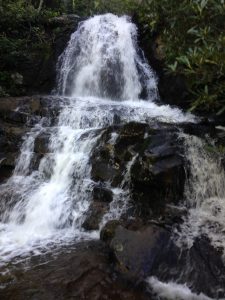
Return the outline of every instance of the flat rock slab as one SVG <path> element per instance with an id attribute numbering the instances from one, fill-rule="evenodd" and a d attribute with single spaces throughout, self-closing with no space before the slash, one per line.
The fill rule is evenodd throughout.
<path id="1" fill-rule="evenodd" d="M 140 289 L 135 288 L 128 283 L 124 282 L 117 277 L 110 267 L 107 248 L 100 241 L 94 241 L 90 242 L 84 242 L 78 245 L 74 249 L 70 247 L 61 251 L 56 257 L 44 258 L 49 260 L 45 261 L 43 257 L 34 259 L 29 263 L 34 266 L 27 270 L 22 266 L 11 267 L 11 273 L 5 276 L 0 277 L 0 282 L 6 282 L 6 287 L 0 290 L 0 300 L 58 300 L 56 299 L 64 300 L 76 299 L 99 300 L 105 299 L 112 300 L 149 300 L 149 295 Z"/>

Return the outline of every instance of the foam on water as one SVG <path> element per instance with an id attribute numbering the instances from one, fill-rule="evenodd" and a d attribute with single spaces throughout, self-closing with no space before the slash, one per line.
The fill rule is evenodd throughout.
<path id="1" fill-rule="evenodd" d="M 151 277 L 147 279 L 147 282 L 151 288 L 152 291 L 157 295 L 157 299 L 162 300 L 214 300 L 201 293 L 197 294 L 193 293 L 189 287 L 185 285 L 174 283 L 176 282 L 169 282 L 167 283 L 159 281 L 156 277 Z M 223 300 L 225 299 L 220 299 Z"/>
<path id="2" fill-rule="evenodd" d="M 185 189 L 186 205 L 188 208 L 188 215 L 181 227 L 181 232 L 179 235 L 178 241 L 180 245 L 185 244 L 190 248 L 193 244 L 195 238 L 203 235 L 209 238 L 213 246 L 224 250 L 224 258 L 225 256 L 225 177 L 225 173 L 218 155 L 210 149 L 215 149 L 212 139 L 204 140 L 194 136 L 182 134 L 180 138 L 184 139 L 185 151 L 185 157 L 187 161 L 187 168 L 188 176 Z"/>
<path id="3" fill-rule="evenodd" d="M 59 61 L 58 68 L 59 68 L 58 89 L 59 93 L 71 96 L 95 96 L 103 98 L 128 99 L 138 99 L 144 88 L 149 98 L 157 99 L 157 84 L 155 75 L 144 59 L 144 58 L 138 55 L 136 41 L 137 33 L 137 29 L 127 16 L 119 17 L 109 14 L 92 17 L 86 21 L 81 23 L 78 29 L 72 36 L 69 45 Z"/>

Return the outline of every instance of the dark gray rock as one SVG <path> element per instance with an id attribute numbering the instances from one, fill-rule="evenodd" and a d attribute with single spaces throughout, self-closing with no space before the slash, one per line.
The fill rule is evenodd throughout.
<path id="1" fill-rule="evenodd" d="M 17 265 L 12 268 L 10 274 L 4 274 L 0 276 L 0 283 L 4 284 L 5 288 L 0 289 L 0 296 L 1 300 L 25 300 L 23 299 L 35 300 L 39 299 L 46 300 L 69 300 L 73 299 L 82 300 L 90 299 L 97 300 L 101 300 L 105 299 L 112 300 L 149 300 L 149 295 L 143 289 L 133 286 L 129 283 L 121 280 L 115 272 L 111 268 L 109 264 L 109 253 L 107 248 L 99 241 L 93 242 L 86 242 L 78 244 L 74 247 L 66 248 L 56 255 L 48 257 L 44 256 L 34 258 L 30 263 L 31 267 L 28 269 L 23 267 L 23 265 Z"/>
<path id="2" fill-rule="evenodd" d="M 153 225 L 144 227 L 137 231 L 132 231 L 125 228 L 121 226 L 117 226 L 114 232 L 114 235 L 110 243 L 110 248 L 112 249 L 116 262 L 117 268 L 128 277 L 133 280 L 137 282 L 142 280 L 146 278 L 151 273 L 154 268 L 154 265 L 157 260 L 161 250 L 168 243 L 170 236 L 169 232 L 158 226 Z"/>
<path id="3" fill-rule="evenodd" d="M 103 202 L 96 202 L 96 201 L 92 203 L 91 204 L 87 213 L 87 215 L 82 227 L 87 230 L 97 230 L 99 229 L 99 225 L 101 221 L 102 218 L 106 212 L 108 210 L 109 206 L 107 203 Z"/>
<path id="4" fill-rule="evenodd" d="M 51 134 L 49 131 L 45 131 L 36 137 L 34 145 L 34 152 L 43 155 L 49 153 L 49 142 Z"/>
<path id="5" fill-rule="evenodd" d="M 183 197 L 185 177 L 182 143 L 178 138 L 179 131 L 175 126 L 157 123 L 157 125 L 149 125 L 132 122 L 124 125 L 109 127 L 103 134 L 99 143 L 93 153 L 91 158 L 92 168 L 92 177 L 94 181 L 99 181 L 103 184 L 107 182 L 111 182 L 112 186 L 119 187 L 122 183 L 130 186 L 131 194 L 131 202 L 133 206 L 135 215 L 146 219 L 162 215 L 167 204 L 177 204 Z M 127 171 L 128 162 L 131 164 L 129 182 L 124 182 L 124 177 Z M 111 136 L 114 131 L 118 136 L 114 144 L 110 144 Z"/>
<path id="6" fill-rule="evenodd" d="M 48 97 L 33 96 L 31 97 L 12 97 L 0 98 L 0 161 L 1 159 L 0 168 L 0 183 L 6 179 L 11 175 L 13 170 L 14 170 L 16 159 L 19 155 L 20 149 L 27 132 L 29 132 L 33 126 L 41 121 L 43 126 L 55 125 L 61 105 L 64 103 L 64 99 Z M 48 152 L 48 143 L 50 135 L 50 131 L 45 131 L 39 136 L 35 142 L 35 154 L 33 158 L 33 168 L 36 169 L 42 156 Z"/>
<path id="7" fill-rule="evenodd" d="M 171 230 L 163 227 L 156 224 L 152 224 L 135 226 L 131 230 L 131 226 L 117 221 L 109 221 L 101 231 L 101 240 L 105 242 L 110 247 L 112 254 L 112 261 L 116 269 L 122 276 L 135 284 L 149 276 L 154 276 L 163 282 L 169 282 L 171 281 L 190 286 L 193 292 L 198 293 L 203 293 L 214 299 L 222 299 L 225 295 L 225 267 L 223 259 L 223 253 L 219 249 L 215 249 L 210 243 L 208 239 L 203 236 L 197 238 L 190 249 L 184 248 L 179 248 L 176 244 L 171 234 Z"/>
<path id="8" fill-rule="evenodd" d="M 93 192 L 93 200 L 96 201 L 100 201 L 104 202 L 109 203 L 113 200 L 113 194 L 111 190 L 101 185 L 96 185 L 95 187 L 94 185 Z"/>

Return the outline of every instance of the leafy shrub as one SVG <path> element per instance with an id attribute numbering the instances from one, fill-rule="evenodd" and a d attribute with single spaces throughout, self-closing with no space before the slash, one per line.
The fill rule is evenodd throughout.
<path id="1" fill-rule="evenodd" d="M 197 109 L 220 114 L 225 111 L 225 21 L 225 7 L 224 0 L 183 0 L 179 1 L 173 0 L 168 1 L 166 0 L 157 1 L 153 0 L 147 0 L 142 2 L 142 8 L 139 12 L 139 17 L 141 21 L 152 30 L 156 30 L 160 34 L 164 48 L 164 52 L 166 71 L 173 74 L 184 75 L 186 79 L 190 93 L 189 97 L 191 110 Z"/>

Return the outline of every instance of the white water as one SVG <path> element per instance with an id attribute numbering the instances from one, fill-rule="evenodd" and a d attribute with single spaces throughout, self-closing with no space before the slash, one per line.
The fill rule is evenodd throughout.
<path id="1" fill-rule="evenodd" d="M 195 238 L 204 235 L 208 237 L 215 248 L 223 249 L 225 258 L 225 173 L 218 156 L 215 152 L 215 148 L 212 140 L 209 139 L 205 141 L 195 136 L 191 136 L 182 134 L 180 137 L 184 139 L 185 149 L 185 156 L 189 169 L 189 177 L 186 183 L 185 193 L 186 197 L 186 205 L 189 209 L 188 215 L 183 224 L 181 233 L 179 234 L 178 243 L 185 244 L 190 248 L 193 244 Z"/>
<path id="2" fill-rule="evenodd" d="M 170 282 L 166 283 L 160 281 L 155 277 L 151 277 L 147 279 L 147 282 L 151 288 L 153 292 L 157 295 L 158 299 L 163 300 L 212 300 L 212 299 L 201 293 L 197 295 L 197 294 L 193 293 L 190 288 L 185 285 L 178 284 L 174 282 Z"/>
<path id="3" fill-rule="evenodd" d="M 91 167 L 89 161 L 90 156 L 105 127 L 115 122 L 115 116 L 123 123 L 131 121 L 150 122 L 155 119 L 173 123 L 195 120 L 192 115 L 184 114 L 178 109 L 173 109 L 168 106 L 159 106 L 153 102 L 157 97 L 157 87 L 154 73 L 144 60 L 137 54 L 136 35 L 136 27 L 125 17 L 119 17 L 110 14 L 102 16 L 96 16 L 82 23 L 76 32 L 72 36 L 67 48 L 59 60 L 59 68 L 58 89 L 60 94 L 70 96 L 69 103 L 62 108 L 57 125 L 53 128 L 43 127 L 41 121 L 26 137 L 13 175 L 6 183 L 1 186 L 0 193 L 1 200 L 0 215 L 0 253 L 3 264 L 14 258 L 30 253 L 39 253 L 45 251 L 54 244 L 63 243 L 72 239 L 93 238 L 98 236 L 98 232 L 85 232 L 82 228 L 82 224 L 85 218 L 85 213 L 89 208 L 93 183 L 90 178 Z M 38 134 L 50 131 L 49 153 L 42 158 L 37 170 L 32 170 L 32 160 L 34 156 L 34 142 Z M 121 195 L 128 197 L 127 189 L 121 185 L 121 189 L 113 191 L 115 196 L 111 208 L 105 219 L 118 217 L 124 206 L 120 207 Z M 138 99 L 143 88 L 147 91 L 148 101 Z"/>
<path id="4" fill-rule="evenodd" d="M 78 29 L 72 36 L 69 45 L 59 61 L 60 73 L 59 71 L 58 88 L 60 93 L 72 96 L 91 96 L 104 98 L 127 99 L 138 99 L 144 85 L 147 90 L 149 98 L 153 99 L 157 99 L 157 92 L 156 79 L 153 72 L 144 60 L 138 55 L 137 51 L 136 42 L 137 30 L 135 25 L 131 23 L 128 17 L 120 17 L 110 14 L 101 16 L 97 16 L 81 23 Z"/>

